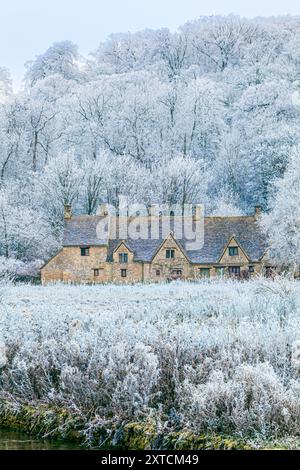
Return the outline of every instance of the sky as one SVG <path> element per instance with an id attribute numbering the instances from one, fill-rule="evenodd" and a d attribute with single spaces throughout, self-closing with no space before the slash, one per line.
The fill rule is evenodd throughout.
<path id="1" fill-rule="evenodd" d="M 186 22 L 204 15 L 223 14 L 228 14 L 232 13 L 247 17 L 264 16 L 273 16 L 283 14 L 289 14 L 296 15 L 300 14 L 300 7 L 299 0 L 253 0 L 247 1 L 235 0 L 105 0 L 0 0 L 0 65 L 8 68 L 11 72 L 15 89 L 20 86 L 25 69 L 24 65 L 26 61 L 33 60 L 35 56 L 42 53 L 54 42 L 68 39 L 79 45 L 80 53 L 86 55 L 97 48 L 98 44 L 107 38 L 109 34 L 128 31 L 133 32 L 147 28 L 154 28 L 167 27 L 173 31 Z"/>

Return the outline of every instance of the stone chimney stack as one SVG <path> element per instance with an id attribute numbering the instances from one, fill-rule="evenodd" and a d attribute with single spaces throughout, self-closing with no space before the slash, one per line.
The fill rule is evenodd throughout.
<path id="1" fill-rule="evenodd" d="M 106 203 L 102 203 L 99 207 L 97 211 L 97 215 L 101 216 L 105 217 L 103 216 L 107 216 L 109 215 L 108 204 Z"/>
<path id="2" fill-rule="evenodd" d="M 68 204 L 64 206 L 64 219 L 66 220 L 70 220 L 72 217 L 72 209 L 71 205 Z"/>
<path id="3" fill-rule="evenodd" d="M 262 209 L 261 206 L 257 205 L 256 207 L 255 205 L 255 218 L 256 220 L 260 217 L 262 213 Z"/>
<path id="4" fill-rule="evenodd" d="M 158 217 L 159 213 L 157 206 L 157 204 L 153 204 L 148 206 L 148 212 L 150 217 Z"/>
<path id="5" fill-rule="evenodd" d="M 193 219 L 196 221 L 200 221 L 204 214 L 203 213 L 203 206 L 199 204 L 196 204 L 193 208 Z"/>

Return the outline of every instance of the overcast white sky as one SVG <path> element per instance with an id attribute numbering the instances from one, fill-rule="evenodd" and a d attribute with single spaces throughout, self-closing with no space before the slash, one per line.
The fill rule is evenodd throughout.
<path id="1" fill-rule="evenodd" d="M 233 13 L 248 17 L 263 16 L 272 16 L 282 14 L 300 14 L 300 0 L 163 0 L 0 0 L 0 65 L 9 68 L 17 86 L 20 82 L 24 72 L 24 63 L 47 49 L 53 42 L 68 39 L 80 45 L 80 53 L 86 54 L 97 47 L 98 43 L 112 33 L 129 31 L 133 32 L 141 29 L 150 28 L 169 27 L 172 31 L 187 21 L 205 15 Z"/>

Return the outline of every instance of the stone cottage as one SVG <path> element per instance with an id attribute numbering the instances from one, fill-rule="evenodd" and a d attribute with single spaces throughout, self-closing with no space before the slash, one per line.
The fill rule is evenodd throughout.
<path id="1" fill-rule="evenodd" d="M 187 280 L 206 279 L 227 276 L 246 279 L 261 273 L 268 273 L 272 269 L 266 258 L 266 240 L 258 225 L 260 210 L 257 206 L 254 214 L 250 216 L 218 217 L 204 217 L 204 244 L 199 250 L 188 251 L 186 238 L 177 238 L 172 230 L 164 236 L 161 229 L 162 215 L 158 220 L 159 229 L 157 238 L 138 239 L 111 237 L 111 227 L 107 228 L 106 235 L 102 238 L 97 237 L 97 225 L 105 218 L 116 227 L 121 223 L 118 217 L 110 217 L 105 210 L 106 205 L 102 205 L 98 215 L 90 216 L 73 216 L 69 205 L 65 209 L 65 229 L 62 249 L 41 268 L 41 279 L 43 284 L 58 281 L 80 283 L 121 283 L 158 282 L 179 279 Z M 153 216 L 149 215 L 149 227 Z M 193 218 L 197 219 L 197 210 Z"/>

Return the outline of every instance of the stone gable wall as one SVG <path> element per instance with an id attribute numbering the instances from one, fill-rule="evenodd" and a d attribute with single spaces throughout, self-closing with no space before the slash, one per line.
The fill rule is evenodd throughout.
<path id="1" fill-rule="evenodd" d="M 80 247 L 65 247 L 41 270 L 41 277 L 43 283 L 58 281 L 71 282 L 108 282 L 110 279 L 110 271 L 107 261 L 106 263 L 107 253 L 107 247 L 90 247 L 90 252 L 89 256 L 81 256 L 81 252 Z M 94 269 L 99 269 L 100 276 L 96 278 L 94 275 Z"/>

